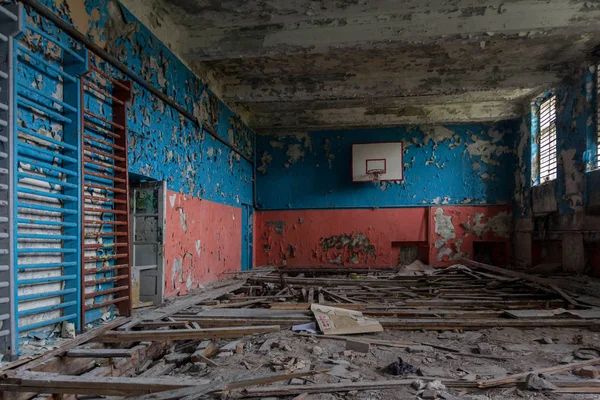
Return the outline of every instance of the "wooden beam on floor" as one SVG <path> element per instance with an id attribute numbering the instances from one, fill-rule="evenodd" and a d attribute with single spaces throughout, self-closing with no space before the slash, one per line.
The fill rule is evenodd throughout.
<path id="1" fill-rule="evenodd" d="M 280 325 L 268 325 L 264 326 L 247 326 L 223 328 L 184 330 L 159 330 L 137 331 L 115 331 L 107 332 L 102 336 L 94 339 L 101 342 L 115 343 L 120 342 L 151 341 L 166 341 L 185 340 L 208 339 L 236 338 L 259 333 L 276 332 L 280 331 Z"/>
<path id="2" fill-rule="evenodd" d="M 477 382 L 479 388 L 488 388 L 510 383 L 514 383 L 526 378 L 529 374 L 533 374 L 537 375 L 541 374 L 548 375 L 559 372 L 570 371 L 576 369 L 600 364 L 600 357 L 588 360 L 545 368 L 542 368 L 530 371 L 512 375 L 502 378 L 487 380 L 482 380 Z"/>
<path id="3" fill-rule="evenodd" d="M 126 318 L 119 318 L 95 329 L 82 334 L 54 349 L 33 358 L 26 363 L 19 366 L 13 369 L 7 370 L 1 375 L 5 376 L 12 376 L 34 368 L 44 363 L 57 356 L 63 355 L 72 348 L 96 339 L 99 336 L 107 332 L 131 321 L 131 317 Z"/>
<path id="4" fill-rule="evenodd" d="M 208 380 L 163 378 L 144 378 L 136 377 L 132 378 L 92 376 L 78 376 L 25 372 L 20 377 L 8 378 L 0 381 L 0 390 L 10 392 L 46 393 L 61 394 L 83 394 L 113 396 L 124 396 L 139 395 L 161 391 L 169 390 L 209 383 Z"/>
<path id="5" fill-rule="evenodd" d="M 66 357 L 77 358 L 104 358 L 121 357 L 132 358 L 132 351 L 129 349 L 73 349 L 66 352 Z"/>

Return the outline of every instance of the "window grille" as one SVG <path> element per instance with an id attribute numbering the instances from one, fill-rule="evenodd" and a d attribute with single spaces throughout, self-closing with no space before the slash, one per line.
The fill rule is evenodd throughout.
<path id="1" fill-rule="evenodd" d="M 539 160 L 540 184 L 542 184 L 556 179 L 557 175 L 556 132 L 556 96 L 554 94 L 540 105 L 539 117 Z"/>

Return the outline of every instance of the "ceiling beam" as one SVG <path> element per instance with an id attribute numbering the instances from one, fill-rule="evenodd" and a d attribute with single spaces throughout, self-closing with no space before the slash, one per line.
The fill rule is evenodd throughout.
<path id="1" fill-rule="evenodd" d="M 399 42 L 415 42 L 424 43 L 455 36 L 469 37 L 508 34 L 527 35 L 564 28 L 582 33 L 595 31 L 600 20 L 600 8 L 588 6 L 589 2 L 583 1 L 545 0 L 527 0 L 508 2 L 500 2 L 491 0 L 462 2 L 446 2 L 440 5 L 414 0 L 407 0 L 399 8 L 397 2 L 385 1 L 383 6 L 361 13 L 356 7 L 339 11 L 333 16 L 316 17 L 292 12 L 289 16 L 268 15 L 261 20 L 250 15 L 230 21 L 231 25 L 221 26 L 216 21 L 210 26 L 194 23 L 194 15 L 182 20 L 188 27 L 187 36 L 182 44 L 182 56 L 190 61 L 204 61 L 297 54 L 324 53 L 332 49 L 388 48 Z"/>
<path id="2" fill-rule="evenodd" d="M 299 112 L 311 110 L 342 109 L 349 109 L 365 107 L 372 110 L 379 109 L 404 108 L 409 106 L 436 105 L 442 105 L 468 103 L 507 102 L 519 102 L 538 91 L 535 89 L 499 89 L 495 90 L 473 91 L 451 95 L 391 97 L 379 98 L 362 98 L 331 100 L 311 100 L 282 102 L 284 101 L 266 102 L 243 102 L 254 113 L 260 114 L 273 113 Z"/>
<path id="3" fill-rule="evenodd" d="M 561 80 L 561 74 L 551 71 L 526 71 L 510 73 L 499 71 L 493 72 L 494 67 L 490 67 L 490 73 L 484 70 L 476 71 L 464 71 L 459 76 L 452 74 L 441 75 L 434 71 L 404 71 L 392 74 L 354 75 L 335 81 L 322 80 L 305 77 L 283 83 L 277 79 L 269 79 L 254 81 L 250 84 L 225 85 L 223 94 L 226 101 L 243 102 L 265 102 L 358 99 L 367 99 L 391 97 L 426 96 L 457 94 L 472 91 L 507 89 L 536 89 L 542 86 L 549 86 Z"/>
<path id="4" fill-rule="evenodd" d="M 499 101 L 486 101 L 488 102 L 445 104 L 425 104 L 383 108 L 362 107 L 282 112 L 269 112 L 253 113 L 251 124 L 257 133 L 273 133 L 292 130 L 303 130 L 350 129 L 361 128 L 395 126 L 411 124 L 467 123 L 495 121 L 512 119 L 520 117 L 522 112 L 522 106 L 519 102 Z"/>

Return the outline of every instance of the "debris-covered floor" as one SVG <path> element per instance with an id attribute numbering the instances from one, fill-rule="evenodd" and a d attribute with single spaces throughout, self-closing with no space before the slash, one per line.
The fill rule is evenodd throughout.
<path id="1" fill-rule="evenodd" d="M 596 399 L 600 392 L 600 351 L 596 350 L 600 300 L 590 295 L 596 282 L 582 283 L 567 277 L 538 277 L 467 261 L 463 265 L 437 270 L 425 267 L 394 269 L 266 269 L 258 269 L 218 283 L 207 290 L 177 300 L 156 309 L 140 310 L 134 318 L 120 319 L 83 334 L 53 350 L 3 367 L 2 391 L 22 391 L 21 398 L 44 398 L 56 393 L 144 399 L 249 398 L 346 399 L 510 399 L 533 398 Z"/>

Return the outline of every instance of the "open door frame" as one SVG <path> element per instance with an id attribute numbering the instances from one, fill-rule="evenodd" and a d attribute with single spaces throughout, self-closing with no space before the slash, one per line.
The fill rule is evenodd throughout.
<path id="1" fill-rule="evenodd" d="M 164 255 L 166 236 L 166 198 L 167 194 L 166 181 L 150 181 L 152 182 L 134 183 L 131 184 L 132 201 L 131 216 L 132 278 L 132 308 L 138 308 L 151 305 L 158 305 L 162 303 L 164 299 L 165 283 L 165 253 Z M 136 258 L 136 238 L 135 231 L 137 227 L 135 217 L 140 216 L 137 212 L 135 200 L 135 193 L 140 189 L 145 189 L 147 188 L 158 188 L 156 247 L 157 260 L 156 261 L 157 291 L 152 302 L 142 300 L 141 280 L 143 271 L 147 271 L 149 269 L 140 268 Z M 142 213 L 142 215 L 151 216 L 148 214 Z"/>

